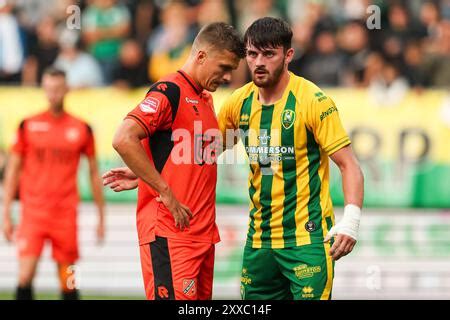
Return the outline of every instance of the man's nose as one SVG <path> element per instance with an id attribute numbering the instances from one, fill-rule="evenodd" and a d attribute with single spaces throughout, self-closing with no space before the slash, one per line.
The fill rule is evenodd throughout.
<path id="1" fill-rule="evenodd" d="M 226 72 L 223 77 L 223 81 L 227 83 L 229 83 L 231 81 L 232 73 L 230 72 Z"/>
<path id="2" fill-rule="evenodd" d="M 256 67 L 264 67 L 265 63 L 264 62 L 264 56 L 263 58 L 262 54 L 258 54 L 255 60 L 255 63 Z"/>

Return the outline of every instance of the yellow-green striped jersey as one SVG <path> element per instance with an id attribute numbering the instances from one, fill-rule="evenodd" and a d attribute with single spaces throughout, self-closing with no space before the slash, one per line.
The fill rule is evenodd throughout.
<path id="1" fill-rule="evenodd" d="M 250 167 L 248 183 L 250 202 L 250 213 L 247 240 L 247 245 L 256 248 L 284 248 L 322 242 L 325 235 L 334 223 L 334 214 L 329 189 L 329 155 L 350 144 L 350 140 L 341 123 L 337 109 L 332 99 L 324 94 L 322 90 L 310 81 L 290 73 L 289 83 L 281 99 L 272 105 L 262 105 L 258 98 L 258 87 L 252 82 L 235 91 L 221 107 L 218 118 L 221 131 L 225 137 L 230 130 L 242 130 L 240 136 L 249 159 Z"/>

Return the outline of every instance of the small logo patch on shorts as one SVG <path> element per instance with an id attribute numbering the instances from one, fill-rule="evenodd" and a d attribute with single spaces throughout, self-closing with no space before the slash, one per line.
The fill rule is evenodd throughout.
<path id="1" fill-rule="evenodd" d="M 163 285 L 159 285 L 157 288 L 157 293 L 160 299 L 168 299 L 169 297 L 169 292 L 167 288 Z"/>
<path id="2" fill-rule="evenodd" d="M 187 296 L 194 296 L 196 293 L 196 283 L 195 279 L 183 279 L 183 293 Z"/>
<path id="3" fill-rule="evenodd" d="M 305 298 L 314 298 L 314 293 L 313 295 L 314 288 L 313 288 L 310 286 L 305 286 L 304 288 L 303 286 L 302 293 L 302 297 Z"/>

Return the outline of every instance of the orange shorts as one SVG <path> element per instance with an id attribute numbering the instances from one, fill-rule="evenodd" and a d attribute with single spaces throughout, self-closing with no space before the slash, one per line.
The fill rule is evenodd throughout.
<path id="1" fill-rule="evenodd" d="M 31 256 L 36 257 L 40 257 L 45 242 L 50 241 L 52 248 L 52 256 L 55 261 L 61 263 L 67 263 L 72 264 L 79 258 L 77 234 L 77 228 L 76 223 L 57 227 L 39 223 L 32 223 L 28 222 L 23 222 L 19 225 L 16 238 L 19 258 L 27 257 Z"/>
<path id="2" fill-rule="evenodd" d="M 215 245 L 210 243 L 190 242 L 186 242 L 160 237 L 156 237 L 155 241 L 140 246 L 140 255 L 145 291 L 147 299 L 152 300 L 211 300 L 212 294 L 214 265 Z"/>

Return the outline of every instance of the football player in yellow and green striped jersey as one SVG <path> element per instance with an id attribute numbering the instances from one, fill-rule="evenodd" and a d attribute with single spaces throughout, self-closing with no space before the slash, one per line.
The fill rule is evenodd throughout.
<path id="1" fill-rule="evenodd" d="M 253 81 L 234 92 L 223 105 L 219 114 L 219 126 L 229 148 L 236 143 L 236 131 L 243 142 L 250 164 L 249 183 L 250 213 L 246 247 L 244 253 L 241 286 L 242 297 L 246 299 L 330 299 L 334 272 L 334 261 L 350 252 L 356 242 L 363 196 L 363 176 L 350 147 L 350 140 L 341 123 L 338 110 L 332 99 L 310 81 L 289 72 L 287 67 L 293 56 L 291 45 L 292 31 L 286 22 L 273 18 L 263 18 L 254 22 L 247 31 L 244 39 L 247 45 L 247 60 Z M 342 174 L 346 206 L 343 220 L 335 226 L 333 209 L 329 189 L 329 156 L 338 165 Z M 337 233 L 335 240 L 327 241 Z"/>

